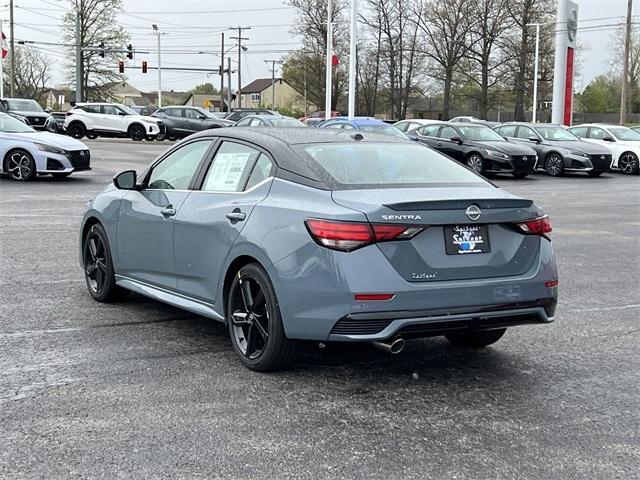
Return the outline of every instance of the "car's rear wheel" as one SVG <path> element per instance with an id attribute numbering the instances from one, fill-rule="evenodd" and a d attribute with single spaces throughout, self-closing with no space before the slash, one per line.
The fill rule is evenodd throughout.
<path id="1" fill-rule="evenodd" d="M 618 166 L 623 174 L 636 174 L 640 173 L 640 166 L 638 157 L 634 153 L 630 152 L 624 152 L 620 157 L 618 161 Z"/>
<path id="2" fill-rule="evenodd" d="M 130 138 L 134 141 L 142 141 L 146 136 L 145 128 L 140 125 L 132 125 L 129 129 L 129 138 Z"/>
<path id="3" fill-rule="evenodd" d="M 254 263 L 243 266 L 234 277 L 229 291 L 227 311 L 227 321 L 232 344 L 242 363 L 250 369 L 258 371 L 274 371 L 287 367 L 294 358 L 296 347 L 295 343 L 286 337 L 282 321 L 277 298 L 271 282 L 267 274 L 259 264 Z"/>
<path id="4" fill-rule="evenodd" d="M 492 344 L 498 341 L 503 336 L 506 331 L 506 328 L 502 329 L 490 330 L 468 333 L 446 335 L 447 340 L 452 344 L 456 346 L 468 348 L 481 348 Z"/>
<path id="5" fill-rule="evenodd" d="M 86 128 L 83 123 L 78 122 L 74 122 L 67 127 L 67 131 L 68 135 L 75 139 L 80 139 L 85 136 L 87 132 Z"/>
<path id="6" fill-rule="evenodd" d="M 482 156 L 476 153 L 473 153 L 468 156 L 466 161 L 466 165 L 478 174 L 482 174 L 484 170 L 484 162 Z"/>
<path id="7" fill-rule="evenodd" d="M 551 176 L 560 176 L 564 174 L 564 161 L 562 157 L 558 154 L 552 152 L 545 160 L 544 164 L 544 168 L 547 174 Z"/>
<path id="8" fill-rule="evenodd" d="M 108 241 L 106 233 L 101 224 L 97 223 L 91 226 L 84 240 L 83 247 L 83 263 L 86 283 L 90 294 L 94 299 L 100 302 L 114 302 L 124 299 L 130 292 L 116 285 L 113 264 Z"/>
<path id="9" fill-rule="evenodd" d="M 36 174 L 36 165 L 34 160 L 30 153 L 24 150 L 13 150 L 5 159 L 4 171 L 9 175 L 12 180 L 18 181 L 22 181 L 22 182 L 31 180 Z"/>

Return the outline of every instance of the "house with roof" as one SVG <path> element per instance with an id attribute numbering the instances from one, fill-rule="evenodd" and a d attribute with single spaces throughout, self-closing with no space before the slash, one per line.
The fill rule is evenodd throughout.
<path id="1" fill-rule="evenodd" d="M 264 78 L 260 79 L 256 79 L 241 89 L 241 108 L 250 108 L 267 107 L 276 110 L 280 108 L 291 110 L 305 111 L 304 96 L 289 85 L 286 81 L 281 78 L 275 78 L 272 83 L 272 78 Z M 309 109 L 314 110 L 313 105 Z"/>
<path id="2" fill-rule="evenodd" d="M 221 107 L 220 94 L 199 94 L 191 93 L 182 104 L 189 106 L 199 107 L 204 108 L 211 111 L 217 112 L 228 111 L 226 97 L 224 102 Z"/>

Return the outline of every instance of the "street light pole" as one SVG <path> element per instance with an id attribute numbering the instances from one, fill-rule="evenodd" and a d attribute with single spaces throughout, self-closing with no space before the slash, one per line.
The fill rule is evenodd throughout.
<path id="1" fill-rule="evenodd" d="M 327 0 L 327 30 L 326 45 L 327 49 L 326 54 L 325 101 L 325 120 L 331 118 L 332 80 L 332 38 L 333 34 L 332 29 L 332 0 Z"/>
<path id="2" fill-rule="evenodd" d="M 220 69 L 220 112 L 223 112 L 224 98 L 224 73 L 225 75 L 224 68 L 224 52 L 225 54 L 224 45 L 225 35 L 223 31 L 221 34 L 221 46 Z"/>
<path id="3" fill-rule="evenodd" d="M 349 119 L 353 118 L 355 114 L 356 86 L 357 64 L 357 24 L 356 20 L 357 10 L 357 0 L 351 0 L 351 14 L 350 37 L 349 73 L 348 98 L 348 115 Z"/>
<path id="4" fill-rule="evenodd" d="M 162 107 L 162 90 L 161 57 L 161 33 L 158 28 L 157 24 L 153 24 L 152 27 L 157 37 L 157 51 L 158 73 L 158 108 Z"/>
<path id="5" fill-rule="evenodd" d="M 531 24 L 527 24 L 527 26 L 536 26 L 535 54 L 534 69 L 533 92 L 533 101 L 532 122 L 536 124 L 537 114 L 537 108 L 538 104 L 537 97 L 538 75 L 539 63 L 539 45 L 540 29 L 541 23 L 533 23 Z"/>
<path id="6" fill-rule="evenodd" d="M 632 0 L 628 0 L 628 4 L 626 26 L 626 31 L 624 53 L 624 59 L 622 80 L 621 93 L 620 115 L 619 122 L 620 125 L 624 125 L 626 120 L 626 105 L 627 101 L 626 97 L 628 85 L 628 75 L 629 53 L 631 41 L 632 11 Z"/>
<path id="7" fill-rule="evenodd" d="M 242 37 L 243 30 L 250 30 L 252 27 L 243 27 L 240 26 L 236 27 L 231 27 L 230 30 L 238 30 L 238 37 L 229 37 L 234 40 L 237 40 L 238 44 L 238 92 L 236 101 L 237 108 L 242 108 L 241 81 L 241 55 L 243 50 L 247 48 L 242 46 L 242 41 L 250 39 L 247 37 Z"/>

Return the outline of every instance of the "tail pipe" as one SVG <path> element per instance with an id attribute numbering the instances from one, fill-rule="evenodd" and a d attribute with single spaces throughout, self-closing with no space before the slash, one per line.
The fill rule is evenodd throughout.
<path id="1" fill-rule="evenodd" d="M 372 341 L 373 346 L 377 348 L 393 355 L 400 353 L 405 347 L 406 343 L 403 338 L 396 337 L 387 340 L 379 341 Z"/>

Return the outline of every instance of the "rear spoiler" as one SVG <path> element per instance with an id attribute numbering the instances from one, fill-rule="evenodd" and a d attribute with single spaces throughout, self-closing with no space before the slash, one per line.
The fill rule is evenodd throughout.
<path id="1" fill-rule="evenodd" d="M 463 210 L 473 204 L 483 209 L 516 208 L 527 208 L 532 206 L 533 201 L 524 199 L 480 199 L 476 200 L 470 199 L 465 200 L 447 200 L 425 201 L 405 202 L 401 203 L 385 204 L 384 206 L 397 211 L 435 210 Z"/>

